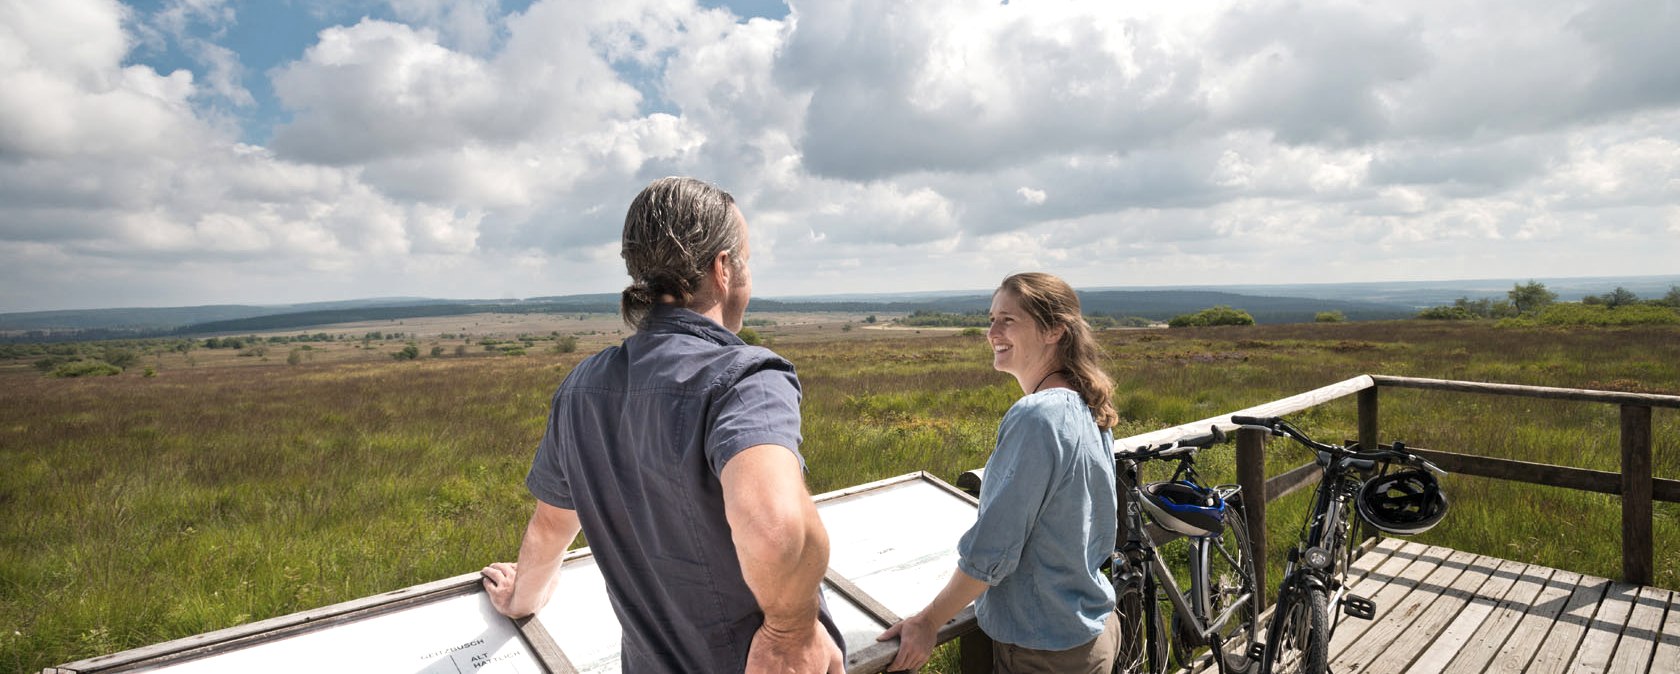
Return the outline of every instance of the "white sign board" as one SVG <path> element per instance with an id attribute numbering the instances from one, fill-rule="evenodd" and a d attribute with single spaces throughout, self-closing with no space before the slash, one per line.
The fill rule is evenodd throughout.
<path id="1" fill-rule="evenodd" d="M 523 626 L 494 612 L 474 573 L 334 606 L 60 666 L 48 672 L 75 673 L 149 671 L 188 674 L 216 672 L 397 671 L 430 674 L 537 674 L 544 672 L 618 673 L 621 629 L 608 601 L 605 583 L 591 556 L 586 550 L 569 553 L 551 604 Z M 973 499 L 929 475 L 917 473 L 821 495 L 815 500 L 830 537 L 830 575 L 823 588 L 825 600 L 848 645 L 848 667 L 883 667 L 895 647 L 873 640 L 894 618 L 918 611 L 943 586 L 956 565 L 956 541 L 974 522 L 978 509 Z"/>

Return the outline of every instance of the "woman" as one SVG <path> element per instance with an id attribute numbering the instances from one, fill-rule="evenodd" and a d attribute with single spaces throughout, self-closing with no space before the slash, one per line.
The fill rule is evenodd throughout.
<path id="1" fill-rule="evenodd" d="M 1112 550 L 1117 524 L 1111 429 L 1118 419 L 1111 402 L 1113 382 L 1099 367 L 1100 349 L 1082 317 L 1077 295 L 1063 280 L 1045 273 L 1027 273 L 1009 276 L 993 294 L 988 335 L 995 369 L 1014 375 L 1025 395 L 1010 408 L 1000 425 L 996 448 L 986 464 L 977 523 L 959 540 L 959 563 L 948 584 L 923 610 L 891 627 L 877 639 L 901 638 L 900 650 L 888 671 L 912 670 L 926 663 L 933 649 L 937 630 L 973 600 L 981 629 L 994 641 L 993 661 L 996 672 L 1110 673 L 1119 648 L 1113 589 L 1099 569 Z"/>

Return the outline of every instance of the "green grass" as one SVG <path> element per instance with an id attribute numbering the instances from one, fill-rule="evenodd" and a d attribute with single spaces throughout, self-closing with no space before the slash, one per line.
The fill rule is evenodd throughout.
<path id="1" fill-rule="evenodd" d="M 556 384 L 585 353 L 555 354 L 541 348 L 524 357 L 424 359 L 399 363 L 375 352 L 361 362 L 160 367 L 155 377 L 46 378 L 26 364 L 0 373 L 0 583 L 0 671 L 25 671 L 354 599 L 475 570 L 514 555 L 531 503 L 521 484 Z M 1408 321 L 1102 332 L 1125 436 L 1267 402 L 1365 373 L 1680 394 L 1680 329 L 1658 326 L 1592 329 Z M 1020 393 L 1012 377 L 991 371 L 984 339 L 976 336 L 858 337 L 775 345 L 797 365 L 804 388 L 804 448 L 814 494 L 922 469 L 949 481 L 986 461 L 1000 417 Z M 1435 449 L 1617 471 L 1617 411 L 1615 406 L 1387 389 L 1382 392 L 1382 438 Z M 1615 497 L 1452 475 L 1453 514 L 1421 541 L 1609 577 L 1620 576 L 1619 509 Z M 1657 585 L 1680 589 L 1680 506 L 1657 504 Z M 1355 402 L 1349 397 L 1291 417 L 1324 440 L 1355 436 Z M 1656 409 L 1654 469 L 1659 477 L 1680 478 L 1680 413 Z M 1273 503 L 1269 523 L 1274 569 L 1297 532 L 1309 490 Z M 1234 482 L 1231 451 L 1209 451 L 1199 468 L 1210 481 Z M 1308 460 L 1304 452 L 1275 440 L 1267 469 L 1273 475 Z M 947 648 L 927 671 L 955 671 L 954 654 Z"/>

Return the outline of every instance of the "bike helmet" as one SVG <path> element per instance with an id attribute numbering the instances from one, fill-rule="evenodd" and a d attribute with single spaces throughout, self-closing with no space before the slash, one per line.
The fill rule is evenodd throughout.
<path id="1" fill-rule="evenodd" d="M 1448 511 L 1449 503 L 1436 478 L 1428 471 L 1414 469 L 1373 477 L 1364 483 L 1355 499 L 1357 511 L 1363 519 L 1385 533 L 1400 535 L 1412 535 L 1427 531 L 1440 521 Z"/>
<path id="2" fill-rule="evenodd" d="M 1216 490 L 1184 481 L 1172 482 L 1156 482 L 1148 484 L 1143 488 L 1143 506 L 1160 526 L 1180 534 L 1191 536 L 1217 535 L 1223 531 L 1223 515 L 1226 503 Z"/>

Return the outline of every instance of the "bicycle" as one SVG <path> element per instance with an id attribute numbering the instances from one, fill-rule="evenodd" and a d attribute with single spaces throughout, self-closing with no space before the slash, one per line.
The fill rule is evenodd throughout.
<path id="1" fill-rule="evenodd" d="M 1446 513 L 1446 500 L 1429 471 L 1445 474 L 1438 466 L 1406 450 L 1403 442 L 1370 450 L 1319 443 L 1279 417 L 1232 416 L 1233 423 L 1291 439 L 1313 451 L 1322 474 L 1297 545 L 1289 551 L 1277 600 L 1260 653 L 1260 674 L 1283 672 L 1323 674 L 1328 670 L 1328 646 L 1341 615 L 1371 621 L 1378 608 L 1371 599 L 1348 593 L 1345 581 L 1356 546 L 1349 541 L 1355 515 L 1388 533 L 1415 534 L 1432 527 Z M 1388 474 L 1387 467 L 1393 464 L 1411 465 L 1419 470 Z M 1332 621 L 1329 609 L 1337 606 L 1336 621 Z M 1367 479 L 1382 464 L 1382 474 Z"/>
<path id="2" fill-rule="evenodd" d="M 1123 648 L 1115 672 L 1161 674 L 1174 664 L 1188 665 L 1194 651 L 1207 646 L 1221 673 L 1244 674 L 1253 671 L 1260 597 L 1254 581 L 1254 561 L 1246 524 L 1240 511 L 1239 485 L 1203 486 L 1193 466 L 1199 450 L 1224 442 L 1227 437 L 1215 427 L 1211 433 L 1166 444 L 1116 453 L 1116 479 L 1124 510 L 1108 575 L 1115 588 Z M 1189 541 L 1186 567 L 1189 589 L 1183 592 L 1172 570 L 1167 567 L 1161 546 L 1181 537 Z M 1177 461 L 1169 481 L 1139 484 L 1139 467 L 1149 461 Z M 1167 629 L 1165 613 L 1173 614 L 1171 633 Z"/>

